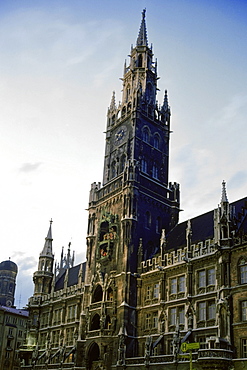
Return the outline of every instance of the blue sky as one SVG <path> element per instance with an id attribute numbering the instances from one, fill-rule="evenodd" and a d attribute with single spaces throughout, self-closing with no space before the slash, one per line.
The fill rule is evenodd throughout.
<path id="1" fill-rule="evenodd" d="M 53 217 L 53 247 L 57 260 L 63 247 L 71 243 L 76 255 L 76 263 L 84 261 L 88 195 L 91 183 L 95 181 L 102 181 L 106 112 L 114 89 L 117 100 L 121 100 L 121 82 L 124 60 L 128 58 L 131 44 L 135 44 L 140 24 L 142 8 L 147 8 L 146 17 L 149 41 L 158 60 L 159 88 L 158 100 L 162 102 L 164 92 L 167 88 L 172 112 L 172 130 L 170 150 L 170 180 L 181 184 L 181 221 L 217 207 L 220 200 L 222 179 L 227 182 L 228 199 L 232 201 L 246 196 L 247 172 L 246 168 L 247 74 L 246 22 L 247 1 L 194 1 L 190 0 L 156 1 L 36 1 L 6 1 L 0 1 L 0 119 L 1 125 L 0 148 L 0 161 L 2 176 L 0 198 L 1 242 L 0 261 L 10 258 L 19 265 L 16 298 L 16 304 L 23 307 L 33 292 L 32 279 L 49 225 L 49 220 Z"/>

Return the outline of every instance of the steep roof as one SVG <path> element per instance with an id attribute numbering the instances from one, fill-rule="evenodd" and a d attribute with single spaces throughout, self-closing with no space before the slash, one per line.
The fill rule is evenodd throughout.
<path id="1" fill-rule="evenodd" d="M 67 286 L 69 287 L 78 284 L 79 278 L 79 274 L 81 266 L 82 266 L 82 281 L 86 280 L 85 279 L 85 275 L 86 263 L 85 261 L 84 263 L 77 265 L 68 269 L 68 281 Z M 55 285 L 55 292 L 64 288 L 64 283 L 66 272 L 67 271 L 66 269 L 56 282 Z"/>
<path id="2" fill-rule="evenodd" d="M 191 219 L 192 236 L 191 243 L 195 244 L 200 241 L 204 241 L 214 237 L 214 212 L 213 210 L 206 213 Z M 188 220 L 178 224 L 168 233 L 167 238 L 167 250 L 175 250 L 186 246 L 186 232 Z M 230 204 L 236 225 L 236 229 L 237 233 L 240 229 L 246 232 L 247 230 L 247 196 Z"/>
<path id="3" fill-rule="evenodd" d="M 8 307 L 0 305 L 0 310 L 3 311 L 14 314 L 19 315 L 21 315 L 27 317 L 29 316 L 29 311 L 24 309 L 18 309 L 10 307 Z"/>

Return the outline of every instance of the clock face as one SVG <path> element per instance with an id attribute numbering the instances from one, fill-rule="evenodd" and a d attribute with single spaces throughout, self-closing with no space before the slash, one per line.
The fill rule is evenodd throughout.
<path id="1" fill-rule="evenodd" d="M 127 130 L 126 126 L 120 126 L 122 127 L 118 128 L 114 136 L 114 141 L 115 145 L 120 145 L 125 139 Z"/>

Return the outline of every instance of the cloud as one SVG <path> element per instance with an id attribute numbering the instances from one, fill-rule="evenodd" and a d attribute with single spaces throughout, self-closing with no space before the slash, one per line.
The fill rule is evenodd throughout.
<path id="1" fill-rule="evenodd" d="M 234 174 L 233 175 L 228 182 L 229 186 L 233 188 L 233 189 L 237 189 L 243 186 L 244 183 L 247 183 L 247 171 L 239 171 Z"/>
<path id="2" fill-rule="evenodd" d="M 33 172 L 37 170 L 42 164 L 41 162 L 36 162 L 38 163 L 24 163 L 20 168 L 20 172 Z"/>

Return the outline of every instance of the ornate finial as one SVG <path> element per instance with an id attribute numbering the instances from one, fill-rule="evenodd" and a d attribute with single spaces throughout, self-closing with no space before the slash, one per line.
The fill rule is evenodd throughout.
<path id="1" fill-rule="evenodd" d="M 110 111 L 114 111 L 116 108 L 115 93 L 115 91 L 113 91 L 112 97 L 110 105 Z"/>
<path id="2" fill-rule="evenodd" d="M 142 19 L 145 20 L 145 18 L 146 8 L 144 8 L 142 12 Z"/>
<path id="3" fill-rule="evenodd" d="M 50 224 L 50 226 L 53 222 L 52 218 L 51 217 Z"/>
<path id="4" fill-rule="evenodd" d="M 169 110 L 168 97 L 167 90 L 165 90 L 164 100 L 163 104 L 162 109 L 163 112 L 167 112 Z"/>
<path id="5" fill-rule="evenodd" d="M 142 20 L 138 36 L 136 44 L 138 46 L 148 46 L 147 35 L 146 27 L 145 18 L 146 9 L 143 9 L 142 16 Z"/>
<path id="6" fill-rule="evenodd" d="M 226 190 L 226 183 L 223 179 L 222 186 L 222 193 L 221 202 L 228 202 Z"/>

